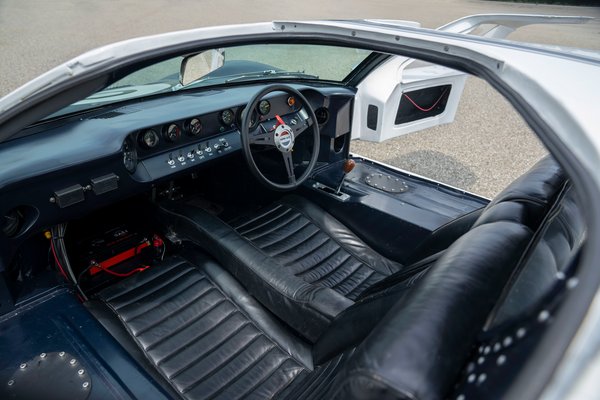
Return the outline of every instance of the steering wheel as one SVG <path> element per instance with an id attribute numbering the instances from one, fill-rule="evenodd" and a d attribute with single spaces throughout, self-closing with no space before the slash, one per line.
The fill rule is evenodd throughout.
<path id="1" fill-rule="evenodd" d="M 287 85 L 275 84 L 266 87 L 254 95 L 242 113 L 241 120 L 241 140 L 243 152 L 251 172 L 258 180 L 269 188 L 281 191 L 293 190 L 303 183 L 311 174 L 316 164 L 319 152 L 320 134 L 319 129 L 314 111 L 305 97 L 297 90 Z M 284 92 L 300 100 L 303 108 L 283 117 L 275 115 L 275 124 L 270 127 L 265 126 L 264 122 L 258 124 L 255 128 L 251 128 L 251 117 L 259 102 L 268 94 L 277 91 Z M 282 156 L 288 179 L 288 183 L 278 183 L 271 180 L 264 175 L 258 167 L 253 156 L 251 147 L 255 144 L 275 147 Z M 313 146 L 309 164 L 301 176 L 297 178 L 295 174 L 292 154 L 296 138 L 312 127 L 313 137 Z"/>

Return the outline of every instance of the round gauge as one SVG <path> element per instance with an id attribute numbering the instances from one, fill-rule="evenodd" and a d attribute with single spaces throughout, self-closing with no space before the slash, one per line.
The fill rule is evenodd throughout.
<path id="1" fill-rule="evenodd" d="M 253 110 L 250 119 L 249 127 L 252 128 L 256 127 L 258 122 L 258 114 L 256 110 Z M 240 127 L 241 125 L 242 119 L 242 115 L 246 107 L 247 106 L 244 106 L 240 108 L 239 109 L 237 117 L 237 122 Z"/>
<path id="2" fill-rule="evenodd" d="M 125 167 L 130 173 L 134 173 L 136 169 L 137 165 L 137 153 L 134 145 L 128 137 L 123 144 L 123 148 L 122 152 L 123 156 L 123 163 Z"/>
<path id="3" fill-rule="evenodd" d="M 194 136 L 201 134 L 203 126 L 199 118 L 194 118 L 189 121 L 188 128 L 189 133 Z"/>
<path id="4" fill-rule="evenodd" d="M 222 111 L 220 115 L 220 119 L 223 125 L 230 126 L 234 121 L 234 114 L 232 110 L 231 109 L 227 109 L 227 110 Z"/>
<path id="5" fill-rule="evenodd" d="M 266 100 L 262 100 L 259 104 L 259 111 L 261 115 L 265 115 L 269 113 L 271 108 L 271 106 L 270 102 Z"/>
<path id="6" fill-rule="evenodd" d="M 142 133 L 140 140 L 142 145 L 146 147 L 147 148 L 153 148 L 159 143 L 160 139 L 158 134 L 154 130 L 150 129 L 148 129 Z"/>
<path id="7" fill-rule="evenodd" d="M 296 100 L 294 96 L 290 96 L 289 98 L 288 96 L 287 103 L 289 107 L 293 107 L 296 103 Z"/>
<path id="8" fill-rule="evenodd" d="M 171 124 L 165 129 L 164 134 L 166 139 L 171 142 L 174 142 L 179 139 L 180 135 L 181 135 L 181 131 L 178 125 L 176 124 Z"/>

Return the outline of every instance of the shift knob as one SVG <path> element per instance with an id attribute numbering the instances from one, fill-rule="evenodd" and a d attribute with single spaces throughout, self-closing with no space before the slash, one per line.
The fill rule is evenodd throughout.
<path id="1" fill-rule="evenodd" d="M 348 159 L 344 162 L 343 167 L 344 174 L 348 174 L 349 173 L 353 170 L 356 165 L 355 161 L 351 159 Z"/>

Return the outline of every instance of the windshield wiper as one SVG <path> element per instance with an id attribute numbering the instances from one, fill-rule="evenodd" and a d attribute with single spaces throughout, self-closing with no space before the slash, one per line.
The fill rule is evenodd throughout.
<path id="1" fill-rule="evenodd" d="M 277 70 L 266 70 L 257 72 L 239 75 L 228 79 L 224 82 L 228 83 L 243 80 L 261 79 L 280 78 L 290 78 L 313 79 L 318 79 L 319 77 L 315 75 L 307 74 L 303 72 L 275 71 Z"/>

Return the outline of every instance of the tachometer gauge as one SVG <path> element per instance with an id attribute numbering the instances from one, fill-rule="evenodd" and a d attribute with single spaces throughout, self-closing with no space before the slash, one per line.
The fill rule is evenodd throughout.
<path id="1" fill-rule="evenodd" d="M 123 153 L 123 163 L 128 172 L 133 173 L 135 172 L 137 165 L 138 158 L 137 157 L 137 153 L 134 145 L 129 138 L 124 141 L 123 146 L 122 155 Z"/>
<path id="2" fill-rule="evenodd" d="M 221 123 L 226 126 L 230 126 L 234 121 L 234 117 L 235 117 L 233 112 L 230 108 L 221 112 L 220 117 Z"/>
<path id="3" fill-rule="evenodd" d="M 271 106 L 270 102 L 266 100 L 262 100 L 259 104 L 259 111 L 261 115 L 265 115 L 269 113 L 271 108 Z"/>
<path id="4" fill-rule="evenodd" d="M 164 135 L 167 140 L 171 142 L 174 142 L 178 140 L 181 134 L 181 130 L 177 124 L 171 124 L 164 130 Z"/>
<path id="5" fill-rule="evenodd" d="M 153 148 L 159 143 L 160 139 L 158 134 L 154 130 L 150 129 L 148 129 L 142 133 L 141 138 L 140 140 L 142 145 L 147 148 Z"/>
<path id="6" fill-rule="evenodd" d="M 200 135 L 203 127 L 201 122 L 199 118 L 194 118 L 189 121 L 188 128 L 189 133 L 194 136 Z"/>

